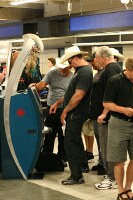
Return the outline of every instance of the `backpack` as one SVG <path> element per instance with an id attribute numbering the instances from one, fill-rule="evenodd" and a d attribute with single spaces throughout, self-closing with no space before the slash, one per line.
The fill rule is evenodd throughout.
<path id="1" fill-rule="evenodd" d="M 64 171 L 64 165 L 63 163 L 57 154 L 53 153 L 49 153 L 47 152 L 41 151 L 37 162 L 35 168 L 38 172 L 51 171 Z"/>

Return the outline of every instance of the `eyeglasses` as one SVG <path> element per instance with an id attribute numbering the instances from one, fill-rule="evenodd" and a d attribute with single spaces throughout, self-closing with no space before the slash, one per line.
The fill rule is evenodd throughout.
<path id="1" fill-rule="evenodd" d="M 72 57 L 68 59 L 68 62 L 71 66 L 72 60 L 73 60 L 75 56 Z"/>

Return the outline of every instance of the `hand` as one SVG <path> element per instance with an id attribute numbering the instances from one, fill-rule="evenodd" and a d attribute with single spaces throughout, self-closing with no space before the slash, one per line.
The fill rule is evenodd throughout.
<path id="1" fill-rule="evenodd" d="M 61 115 L 61 121 L 62 125 L 65 125 L 66 121 L 65 123 L 65 119 L 67 115 L 67 114 L 64 110 Z"/>
<path id="2" fill-rule="evenodd" d="M 56 112 L 58 105 L 56 103 L 54 104 L 50 107 L 49 114 L 56 113 Z"/>
<path id="3" fill-rule="evenodd" d="M 133 108 L 127 107 L 125 107 L 124 110 L 123 114 L 124 114 L 129 117 L 132 117 L 133 115 Z"/>
<path id="4" fill-rule="evenodd" d="M 30 88 L 35 86 L 36 84 L 37 83 L 32 83 L 27 87 L 31 87 Z"/>
<path id="5" fill-rule="evenodd" d="M 5 75 L 6 75 L 6 68 L 4 68 L 2 73 Z"/>
<path id="6" fill-rule="evenodd" d="M 106 118 L 106 114 L 103 114 L 103 113 L 97 118 L 97 122 L 100 124 L 101 124 L 105 123 L 104 119 Z"/>

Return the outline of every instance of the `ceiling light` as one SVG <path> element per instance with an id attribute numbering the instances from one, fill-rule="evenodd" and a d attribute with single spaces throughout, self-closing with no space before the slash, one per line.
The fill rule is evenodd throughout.
<path id="1" fill-rule="evenodd" d="M 33 3 L 39 1 L 37 0 L 16 0 L 18 1 L 13 1 L 9 3 L 12 5 L 18 5 L 28 3 Z"/>
<path id="2" fill-rule="evenodd" d="M 127 4 L 131 1 L 129 0 L 119 0 L 122 2 L 120 3 Z"/>

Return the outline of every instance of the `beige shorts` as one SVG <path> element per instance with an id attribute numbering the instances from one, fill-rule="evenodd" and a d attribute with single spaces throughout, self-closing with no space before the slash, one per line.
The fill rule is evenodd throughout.
<path id="1" fill-rule="evenodd" d="M 94 136 L 94 131 L 93 124 L 91 119 L 87 119 L 84 123 L 82 129 L 82 131 L 85 135 L 90 136 Z"/>

